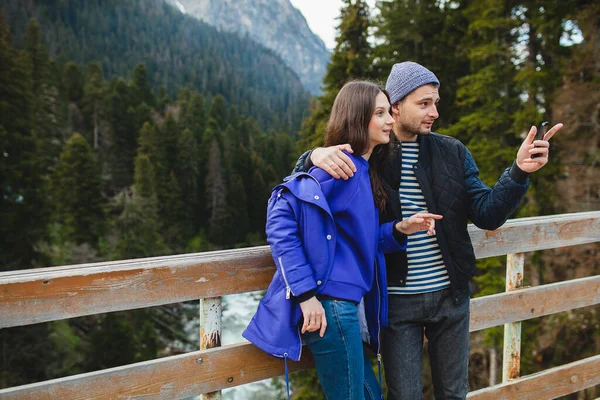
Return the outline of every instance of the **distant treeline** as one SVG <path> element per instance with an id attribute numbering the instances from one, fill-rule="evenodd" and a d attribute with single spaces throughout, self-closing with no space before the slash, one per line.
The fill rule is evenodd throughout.
<path id="1" fill-rule="evenodd" d="M 182 13 L 162 0 L 116 0 L 94 1 L 66 0 L 0 0 L 10 31 L 20 48 L 23 44 L 27 21 L 32 17 L 37 20 L 51 56 L 60 65 L 72 60 L 81 66 L 98 61 L 106 77 L 126 77 L 140 62 L 145 65 L 149 82 L 156 89 L 162 85 L 169 96 L 174 97 L 183 86 L 207 95 L 223 95 L 230 104 L 235 104 L 240 114 L 253 116 L 262 128 L 296 130 L 304 117 L 311 96 L 303 87 L 298 77 L 275 53 L 246 37 L 240 37 L 233 33 L 219 32 L 216 28 Z"/>

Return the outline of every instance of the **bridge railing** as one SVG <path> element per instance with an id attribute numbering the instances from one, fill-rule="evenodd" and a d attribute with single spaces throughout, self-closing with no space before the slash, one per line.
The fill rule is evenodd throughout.
<path id="1" fill-rule="evenodd" d="M 252 248 L 26 270 L 0 273 L 0 329 L 102 313 L 148 307 L 201 299 L 201 350 L 113 368 L 0 390 L 0 399 L 93 399 L 138 398 L 171 399 L 209 393 L 208 397 L 219 398 L 219 390 L 276 376 L 283 375 L 283 362 L 266 354 L 247 342 L 210 348 L 220 343 L 220 296 L 266 289 L 275 269 L 267 246 Z M 548 399 L 600 385 L 600 355 L 519 378 L 520 321 L 593 305 L 600 303 L 600 275 L 522 289 L 524 252 L 600 242 L 600 211 L 589 212 L 509 220 L 502 228 L 494 231 L 485 231 L 469 226 L 477 258 L 508 255 L 507 292 L 471 300 L 470 330 L 475 331 L 505 324 L 504 383 L 469 393 L 469 399 Z M 292 371 L 311 368 L 313 364 L 308 351 L 299 363 L 290 363 Z"/>

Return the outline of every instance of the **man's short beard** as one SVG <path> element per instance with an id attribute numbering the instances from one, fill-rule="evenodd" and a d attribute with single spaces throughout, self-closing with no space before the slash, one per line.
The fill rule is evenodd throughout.
<path id="1" fill-rule="evenodd" d="M 426 136 L 430 134 L 431 133 L 431 129 L 425 132 L 420 129 L 414 129 L 411 127 L 404 124 L 401 124 L 401 132 L 404 132 L 410 135 L 410 137 L 419 136 Z"/>

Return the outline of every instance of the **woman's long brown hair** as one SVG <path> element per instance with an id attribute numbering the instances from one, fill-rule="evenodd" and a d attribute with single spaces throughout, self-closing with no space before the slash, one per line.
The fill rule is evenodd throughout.
<path id="1" fill-rule="evenodd" d="M 351 81 L 343 86 L 335 99 L 325 133 L 325 146 L 331 146 L 349 143 L 355 155 L 363 155 L 369 150 L 370 140 L 368 127 L 375 110 L 376 98 L 379 93 L 384 93 L 389 100 L 389 95 L 383 88 L 376 84 L 366 81 Z M 385 210 L 387 198 L 379 173 L 392 147 L 391 143 L 378 145 L 374 148 L 369 160 L 369 171 L 372 190 L 376 205 L 381 210 Z"/>

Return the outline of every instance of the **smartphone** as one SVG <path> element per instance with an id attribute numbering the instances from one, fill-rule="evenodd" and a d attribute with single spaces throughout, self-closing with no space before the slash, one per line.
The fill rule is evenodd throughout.
<path id="1" fill-rule="evenodd" d="M 537 130 L 537 134 L 536 135 L 535 140 L 543 140 L 545 134 L 546 134 L 548 128 L 549 122 L 545 121 L 540 124 L 540 125 Z M 532 153 L 531 158 L 535 158 L 539 156 L 539 154 L 533 154 Z"/>

